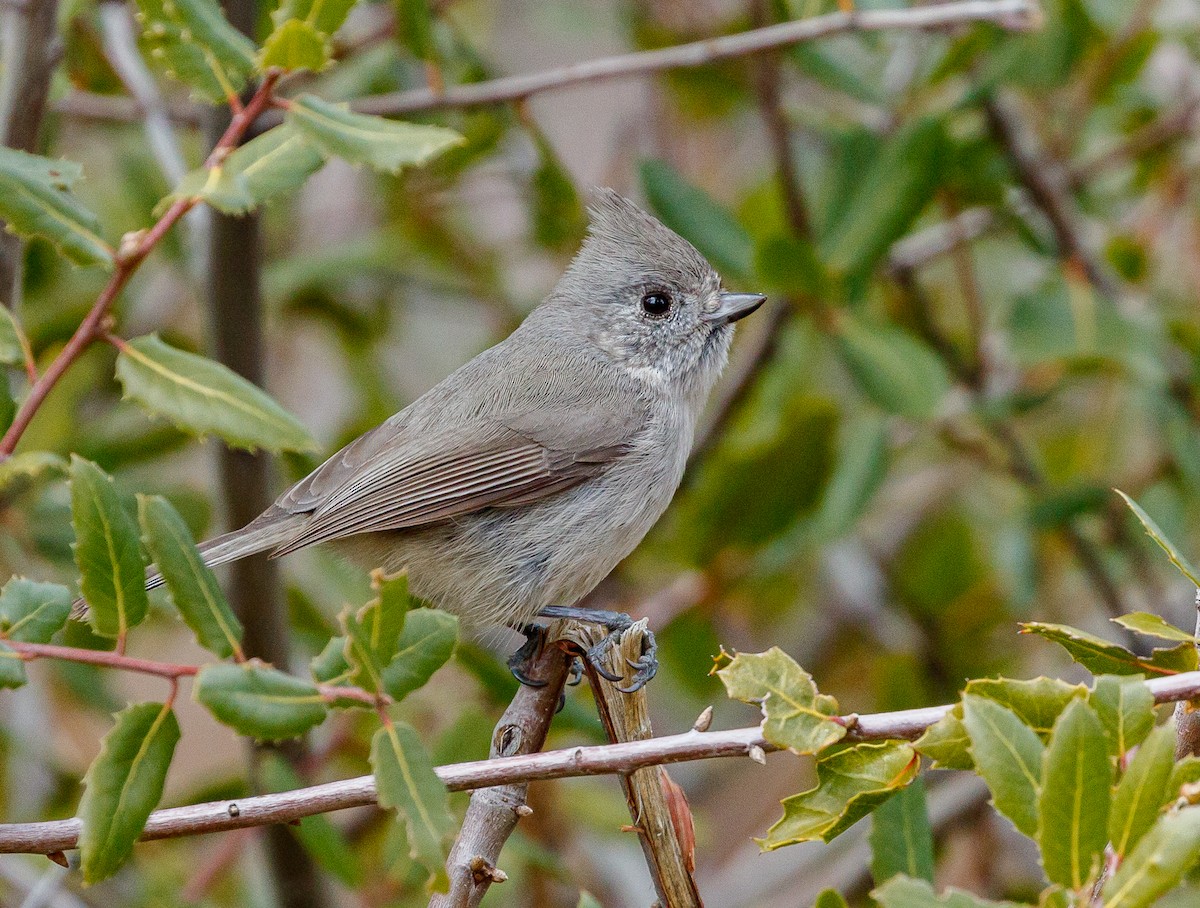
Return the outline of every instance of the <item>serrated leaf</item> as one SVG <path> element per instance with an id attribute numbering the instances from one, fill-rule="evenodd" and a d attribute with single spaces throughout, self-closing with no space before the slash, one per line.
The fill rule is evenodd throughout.
<path id="1" fill-rule="evenodd" d="M 340 828 L 336 826 L 323 814 L 315 814 L 303 818 L 288 827 L 321 867 L 344 885 L 353 889 L 362 885 L 364 874 L 359 855 Z M 294 791 L 304 786 L 304 782 L 291 766 L 281 757 L 275 754 L 269 754 L 258 765 L 265 787 L 272 792 Z"/>
<path id="2" fill-rule="evenodd" d="M 239 94 L 247 83 L 255 65 L 255 45 L 226 20 L 215 0 L 137 0 L 138 20 L 142 27 L 140 43 L 149 60 L 168 75 L 186 84 L 196 98 L 214 103 L 224 103 L 230 96 Z"/>
<path id="3" fill-rule="evenodd" d="M 1154 650 L 1150 657 L 1139 657 L 1127 649 L 1090 633 L 1066 625 L 1038 622 L 1024 622 L 1021 633 L 1033 633 L 1059 644 L 1081 665 L 1097 676 L 1106 674 L 1127 675 L 1132 674 L 1169 675 L 1188 670 L 1188 664 L 1195 668 L 1195 650 L 1188 644 L 1182 644 L 1178 647 Z M 1192 650 L 1192 655 L 1189 660 L 1187 650 Z"/>
<path id="4" fill-rule="evenodd" d="M 1077 890 L 1089 882 L 1097 868 L 1106 843 L 1113 777 L 1113 768 L 1101 723 L 1094 710 L 1085 701 L 1075 700 L 1063 712 L 1056 724 L 1043 758 L 1042 784 L 1038 799 L 1037 841 L 1041 850 L 1043 866 L 1050 881 Z"/>
<path id="5" fill-rule="evenodd" d="M 868 324 L 849 312 L 843 312 L 838 319 L 835 334 L 836 347 L 847 370 L 865 395 L 884 410 L 917 420 L 927 419 L 933 416 L 951 385 L 950 376 L 939 357 L 926 345 L 902 329 L 886 323 Z"/>
<path id="6" fill-rule="evenodd" d="M 1146 532 L 1163 550 L 1167 555 L 1170 561 L 1191 581 L 1193 585 L 1200 589 L 1200 573 L 1165 534 L 1136 501 L 1121 490 L 1116 490 L 1136 516 L 1143 526 Z"/>
<path id="7" fill-rule="evenodd" d="M 464 138 L 452 130 L 437 126 L 393 121 L 380 117 L 352 112 L 347 105 L 327 102 L 310 95 L 300 95 L 289 103 L 287 119 L 312 145 L 329 155 L 341 157 L 352 163 L 367 165 L 377 170 L 395 174 L 405 167 L 423 164 L 450 148 L 463 143 Z"/>
<path id="8" fill-rule="evenodd" d="M 1048 736 L 1061 713 L 1073 699 L 1086 698 L 1089 694 L 1088 688 L 1082 684 L 1072 685 L 1057 679 L 1039 677 L 1031 680 L 999 678 L 995 679 L 975 679 L 968 682 L 965 692 L 985 697 L 1008 708 L 1025 724 L 1042 736 Z"/>
<path id="9" fill-rule="evenodd" d="M 82 828 L 79 838 L 83 878 L 86 883 L 95 883 L 112 875 L 127 859 L 149 816 L 161 797 L 167 772 L 181 732 L 174 714 L 168 704 L 144 703 L 131 706 L 115 715 L 116 723 L 102 741 L 101 750 L 84 777 L 84 792 L 78 807 Z"/>
<path id="10" fill-rule="evenodd" d="M 872 812 L 872 827 L 869 839 L 872 854 L 871 873 L 876 883 L 880 884 L 899 874 L 933 881 L 934 867 L 934 840 L 926 804 L 924 784 L 919 777 Z"/>
<path id="11" fill-rule="evenodd" d="M 751 238 L 730 212 L 701 189 L 689 183 L 668 163 L 658 160 L 643 161 L 639 169 L 641 182 L 650 206 L 664 224 L 689 241 L 727 279 L 744 279 L 751 274 L 755 250 Z"/>
<path id="12" fill-rule="evenodd" d="M 1163 895 L 1179 884 L 1184 874 L 1200 860 L 1200 808 L 1188 808 L 1160 816 L 1102 889 L 1103 908 L 1150 908 Z"/>
<path id="13" fill-rule="evenodd" d="M 871 897 L 883 908 L 1023 908 L 1015 903 L 990 901 L 960 890 L 949 888 L 939 897 L 928 881 L 896 876 L 886 884 L 871 891 Z"/>
<path id="14" fill-rule="evenodd" d="M 147 614 L 148 601 L 145 589 L 145 562 L 142 555 L 136 522 L 122 504 L 113 480 L 96 465 L 77 456 L 72 456 L 70 476 L 72 518 L 75 530 L 75 560 L 81 575 L 81 592 L 89 607 L 88 618 L 97 634 L 108 637 L 123 637 L 129 629 L 142 621 Z"/>
<path id="15" fill-rule="evenodd" d="M 315 685 L 252 660 L 244 664 L 210 664 L 203 667 L 197 677 L 193 691 L 196 700 L 210 710 L 217 719 L 241 734 L 260 740 L 279 740 L 297 737 L 324 720 L 327 708 L 322 695 Z"/>
<path id="16" fill-rule="evenodd" d="M 202 646 L 222 659 L 235 655 L 241 660 L 242 626 L 230 607 L 213 573 L 205 564 L 197 550 L 195 541 L 187 525 L 175 509 L 163 497 L 138 495 L 138 505 L 144 543 L 159 571 L 177 609 Z"/>
<path id="17" fill-rule="evenodd" d="M 310 23 L 296 19 L 288 19 L 274 29 L 265 42 L 259 57 L 259 68 L 278 67 L 288 71 L 301 70 L 322 71 L 332 60 L 332 48 L 327 34 L 320 31 Z"/>
<path id="18" fill-rule="evenodd" d="M 816 762 L 817 787 L 782 800 L 784 814 L 771 828 L 765 838 L 755 840 L 765 852 L 787 845 L 819 839 L 829 842 L 914 779 L 919 769 L 919 757 L 908 743 L 883 742 L 837 747 L 834 753 Z"/>
<path id="19" fill-rule="evenodd" d="M 295 190 L 324 165 L 325 157 L 289 124 L 285 122 L 237 148 L 220 165 L 210 168 L 200 168 L 187 174 L 176 189 L 159 204 L 159 210 L 180 198 L 198 198 L 224 213 L 238 215 L 252 211 L 275 196 Z"/>
<path id="20" fill-rule="evenodd" d="M 15 316 L 7 306 L 0 306 L 0 364 L 13 365 L 24 361 L 24 350 L 21 340 L 21 331 L 17 324 Z"/>
<path id="21" fill-rule="evenodd" d="M 385 724 L 372 738 L 370 761 L 375 776 L 379 803 L 385 808 L 398 810 L 406 819 L 406 829 L 412 857 L 426 868 L 429 874 L 427 889 L 445 892 L 449 886 L 445 866 L 453 825 L 448 806 L 448 794 L 444 785 L 434 772 L 431 762 L 414 729 L 403 722 Z"/>
<path id="22" fill-rule="evenodd" d="M 235 447 L 274 451 L 307 451 L 315 449 L 315 444 L 304 426 L 262 390 L 221 364 L 167 345 L 155 335 L 146 335 L 123 344 L 117 358 L 116 373 L 126 397 L 134 400 L 153 413 L 163 415 L 181 429 L 200 436 L 216 434 Z"/>
<path id="23" fill-rule="evenodd" d="M 1154 695 L 1138 676 L 1102 676 L 1097 678 L 1088 700 L 1101 722 L 1112 753 L 1120 757 L 1142 742 L 1154 726 L 1155 718 L 1154 708 L 1155 702 Z"/>
<path id="24" fill-rule="evenodd" d="M 458 620 L 455 616 L 437 609 L 421 608 L 409 612 L 403 633 L 399 641 L 396 655 L 383 671 L 384 690 L 397 701 L 425 685 L 436 671 L 453 656 L 458 636 Z"/>
<path id="25" fill-rule="evenodd" d="M 68 190 L 83 175 L 80 165 L 66 160 L 55 160 L 0 146 L 0 215 L 8 231 L 22 237 L 40 237 L 49 241 L 67 258 L 76 264 L 112 266 L 113 250 L 100 235 L 100 226 L 96 216 L 81 205 Z"/>
<path id="26" fill-rule="evenodd" d="M 53 583 L 39 582 L 13 576 L 4 586 L 0 594 L 0 636 L 7 640 L 44 644 L 49 642 L 54 633 L 63 627 L 70 613 L 72 598 L 66 587 Z"/>
<path id="27" fill-rule="evenodd" d="M 1035 732 L 1006 707 L 980 696 L 968 694 L 963 699 L 963 722 L 971 740 L 971 754 L 978 772 L 990 789 L 996 809 L 1014 823 L 1018 830 L 1032 837 L 1038 829 L 1037 798 L 1042 779 L 1044 746 Z"/>
<path id="28" fill-rule="evenodd" d="M 1175 741 L 1175 725 L 1171 723 L 1154 729 L 1141 745 L 1127 767 L 1114 792 L 1108 827 L 1108 837 L 1114 852 L 1120 857 L 1126 856 L 1139 842 L 1155 821 L 1164 805 L 1174 795 L 1169 786 L 1174 765 Z"/>
<path id="29" fill-rule="evenodd" d="M 914 744 L 914 748 L 920 753 L 934 761 L 933 768 L 948 769 L 973 770 L 975 765 L 969 751 L 970 737 L 962 719 L 962 708 L 959 704 L 928 728 Z"/>
<path id="30" fill-rule="evenodd" d="M 1138 634 L 1172 641 L 1181 642 L 1197 643 L 1197 639 L 1194 635 L 1171 624 L 1159 615 L 1146 612 L 1136 612 L 1109 619 L 1113 622 Z"/>
<path id="31" fill-rule="evenodd" d="M 764 716 L 763 733 L 765 738 L 772 743 L 800 754 L 814 754 L 846 735 L 846 727 L 830 718 L 837 715 L 838 705 L 833 697 L 819 693 L 810 675 L 777 646 L 767 651 L 759 654 L 737 654 L 729 664 L 717 671 L 730 697 L 760 705 Z"/>
<path id="32" fill-rule="evenodd" d="M 24 666 L 22 656 L 0 641 L 0 689 L 15 689 L 26 683 L 28 679 Z"/>

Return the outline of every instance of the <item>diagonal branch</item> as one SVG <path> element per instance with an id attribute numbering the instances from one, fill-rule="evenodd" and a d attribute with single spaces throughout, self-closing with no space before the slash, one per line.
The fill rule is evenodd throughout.
<path id="1" fill-rule="evenodd" d="M 642 767 L 724 757 L 747 757 L 755 747 L 767 753 L 777 749 L 763 738 L 760 726 L 712 732 L 695 731 L 620 744 L 589 746 L 441 766 L 435 771 L 452 792 L 549 779 L 627 773 Z M 373 776 L 365 776 L 279 793 L 158 810 L 149 817 L 142 840 L 164 839 L 286 822 L 336 810 L 378 804 Z M 850 741 L 915 739 L 953 708 L 952 704 L 885 713 L 844 717 Z M 50 853 L 76 848 L 82 824 L 78 818 L 64 820 L 0 825 L 0 853 Z M 1145 682 L 1159 704 L 1200 698 L 1200 671 L 1154 678 Z"/>

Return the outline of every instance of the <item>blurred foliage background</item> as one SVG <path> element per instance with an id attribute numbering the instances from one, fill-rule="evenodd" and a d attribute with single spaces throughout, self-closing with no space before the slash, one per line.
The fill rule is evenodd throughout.
<path id="1" fill-rule="evenodd" d="M 988 26 L 834 37 L 766 57 L 546 93 L 522 103 L 419 116 L 458 129 L 470 141 L 421 170 L 389 178 L 333 160 L 293 197 L 273 203 L 261 218 L 267 388 L 314 431 L 326 453 L 385 418 L 507 332 L 548 292 L 584 233 L 587 188 L 604 184 L 639 199 L 709 256 L 731 288 L 770 292 L 770 306 L 744 324 L 681 493 L 659 527 L 593 598 L 651 621 L 664 665 L 650 692 L 659 733 L 683 730 L 711 702 L 720 728 L 757 722 L 753 708 L 727 701 L 709 669 L 718 650 L 786 649 L 846 708 L 865 713 L 949 701 L 968 677 L 1077 673 L 1050 648 L 1017 636 L 1017 620 L 1063 621 L 1116 638 L 1108 616 L 1143 608 L 1190 627 L 1190 589 L 1155 552 L 1111 488 L 1131 493 L 1178 544 L 1195 551 L 1200 480 L 1200 202 L 1194 190 L 1200 98 L 1200 10 L 1188 0 L 1046 0 L 1043 28 L 1021 36 Z M 360 4 L 338 37 L 340 65 L 313 80 L 326 98 L 349 99 L 424 85 L 430 77 L 456 84 L 828 12 L 831 0 L 602 0 L 548 4 L 520 0 L 401 0 Z M 863 896 L 870 884 L 864 832 L 760 856 L 751 839 L 777 817 L 779 798 L 808 786 L 809 763 L 781 756 L 763 767 L 739 759 L 675 767 L 696 816 L 700 888 L 711 906 L 806 906 L 826 884 Z M 94 0 L 68 0 L 58 11 L 63 47 L 40 150 L 85 164 L 79 195 L 115 234 L 150 223 L 150 210 L 171 187 L 139 121 L 112 117 L 126 88 L 106 53 L 104 16 Z M 128 488 L 168 495 L 202 537 L 224 528 L 214 444 L 198 444 L 118 398 L 110 347 L 96 344 L 59 385 L 22 444 L 94 459 Z M 605 905 L 645 905 L 650 888 L 614 779 L 540 783 L 501 864 L 511 881 L 490 891 L 493 906 L 575 905 L 582 884 Z M 1 813 L 9 822 L 70 815 L 110 714 L 148 682 L 82 666 L 37 663 L 32 684 L 3 696 Z M 105 885 L 50 894 L 57 905 L 272 905 L 259 832 L 139 846 L 132 864 Z M 1038 890 L 1037 861 L 989 809 L 979 780 L 937 773 L 928 795 L 939 844 L 938 880 L 1000 898 Z M 379 812 L 336 814 L 301 837 L 319 872 L 307 905 L 422 904 L 420 887 L 407 886 Z M 408 707 L 439 763 L 481 758 L 513 685 L 497 652 L 470 643 Z M 127 335 L 159 330 L 178 347 L 206 350 L 204 213 L 171 235 L 118 302 Z M 52 473 L 3 488 L 0 573 L 73 580 L 66 485 Z M 342 604 L 366 600 L 366 579 L 318 551 L 282 562 L 290 652 L 300 666 L 326 643 Z M 95 298 L 104 275 L 68 265 L 36 241 L 26 251 L 21 315 L 39 359 L 52 357 Z M 183 737 L 163 803 L 181 804 L 248 790 L 240 740 L 191 703 L 180 704 Z M 308 783 L 366 773 L 367 731 L 343 714 L 319 728 L 300 773 Z M 585 690 L 575 688 L 548 745 L 604 739 Z M 186 628 L 162 617 L 133 649 L 162 658 L 197 659 Z M 18 906 L 47 871 L 45 859 L 0 858 L 4 903 Z M 189 163 L 206 148 L 183 95 L 163 86 Z M 275 464 L 274 490 L 316 463 L 296 456 Z"/>

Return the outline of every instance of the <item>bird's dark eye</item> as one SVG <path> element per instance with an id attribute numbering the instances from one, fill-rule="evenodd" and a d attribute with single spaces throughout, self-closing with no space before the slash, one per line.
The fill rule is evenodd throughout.
<path id="1" fill-rule="evenodd" d="M 666 293 L 657 291 L 645 294 L 642 298 L 641 303 L 643 310 L 649 315 L 657 317 L 665 316 L 670 310 L 672 301 L 670 296 Z"/>

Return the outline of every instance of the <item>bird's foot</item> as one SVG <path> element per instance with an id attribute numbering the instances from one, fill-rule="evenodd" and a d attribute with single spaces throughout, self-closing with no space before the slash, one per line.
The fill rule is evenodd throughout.
<path id="1" fill-rule="evenodd" d="M 633 623 L 633 619 L 623 613 L 594 609 L 560 606 L 548 606 L 539 612 L 540 617 L 559 619 L 571 619 L 598 624 L 610 632 L 601 641 L 583 652 L 582 657 L 600 676 L 614 683 L 623 682 L 623 676 L 611 672 L 605 664 L 607 654 L 614 647 L 619 645 L 622 635 Z M 656 640 L 652 632 L 647 629 L 642 639 L 642 652 L 636 660 L 625 659 L 629 666 L 635 670 L 628 687 L 617 687 L 622 693 L 634 693 L 656 676 L 658 668 Z M 578 666 L 572 666 L 573 678 Z"/>
<path id="2" fill-rule="evenodd" d="M 545 641 L 546 628 L 542 625 L 530 623 L 520 628 L 520 632 L 526 637 L 525 641 L 508 659 L 507 664 L 510 671 L 520 684 L 530 687 L 538 688 L 546 686 L 547 682 L 530 676 L 527 671 L 532 661 L 538 654 Z"/>

